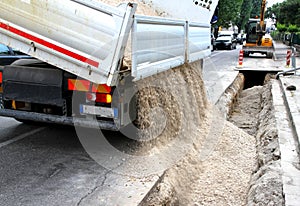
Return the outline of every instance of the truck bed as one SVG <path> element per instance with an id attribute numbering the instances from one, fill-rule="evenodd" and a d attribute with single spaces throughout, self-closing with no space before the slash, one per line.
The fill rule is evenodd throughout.
<path id="1" fill-rule="evenodd" d="M 185 19 L 174 19 L 135 15 L 137 5 L 129 3 L 113 7 L 95 0 L 68 0 L 64 1 L 54 0 L 50 1 L 36 0 L 1 0 L 0 5 L 0 41 L 29 55 L 83 78 L 98 84 L 117 85 L 119 71 L 122 66 L 125 48 L 128 42 L 129 35 L 131 32 L 130 60 L 132 75 L 136 80 L 146 77 L 182 64 L 204 58 L 210 54 L 210 27 L 209 23 L 190 22 Z M 187 2 L 184 7 L 196 9 L 208 13 L 212 13 L 210 9 L 200 7 L 192 2 Z"/>

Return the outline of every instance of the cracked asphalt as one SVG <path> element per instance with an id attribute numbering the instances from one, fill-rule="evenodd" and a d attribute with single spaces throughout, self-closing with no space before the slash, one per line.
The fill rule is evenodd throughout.
<path id="1" fill-rule="evenodd" d="M 5 206 L 32 206 L 81 205 L 134 205 L 138 204 L 152 186 L 157 179 L 157 176 L 149 177 L 143 179 L 131 177 L 127 175 L 116 174 L 111 170 L 105 168 L 98 164 L 86 153 L 78 139 L 74 128 L 44 125 L 40 126 L 32 126 L 23 124 L 9 118 L 0 117 L 0 205 Z M 117 133 L 108 133 L 108 138 L 112 138 L 116 142 L 125 143 L 118 139 L 123 137 Z"/>

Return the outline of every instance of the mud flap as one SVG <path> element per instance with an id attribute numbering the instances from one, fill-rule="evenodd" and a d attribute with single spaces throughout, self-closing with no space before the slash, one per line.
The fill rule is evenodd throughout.
<path id="1" fill-rule="evenodd" d="M 33 67 L 13 65 L 8 65 L 10 66 L 5 66 L 3 73 L 3 100 L 12 100 L 26 102 L 59 106 L 63 106 L 64 101 L 63 98 L 63 91 L 62 87 L 63 81 L 63 71 L 58 69 L 52 68 Z"/>

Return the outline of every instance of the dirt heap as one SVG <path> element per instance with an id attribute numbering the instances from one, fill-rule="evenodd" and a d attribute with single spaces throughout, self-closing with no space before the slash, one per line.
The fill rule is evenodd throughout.
<path id="1" fill-rule="evenodd" d="M 171 144 L 177 150 L 163 159 L 178 160 L 165 171 L 158 184 L 154 187 L 141 204 L 144 205 L 245 205 L 249 188 L 250 178 L 256 163 L 255 139 L 225 120 L 222 115 L 208 103 L 201 72 L 202 62 L 198 61 L 190 64 L 186 64 L 137 82 L 137 93 L 138 117 L 136 124 L 139 129 L 139 137 L 144 143 L 139 149 L 144 149 L 155 155 Z M 151 5 L 147 5 L 140 1 L 131 1 L 138 3 L 138 13 L 149 15 L 163 15 L 153 9 Z M 102 1 L 116 6 L 122 1 Z"/>
<path id="2" fill-rule="evenodd" d="M 159 184 L 152 190 L 144 200 L 141 205 L 245 205 L 251 176 L 256 164 L 255 138 L 249 135 L 224 119 L 222 114 L 221 114 L 207 102 L 206 93 L 201 73 L 201 62 L 196 62 L 191 64 L 181 66 L 142 81 L 143 89 L 139 97 L 139 111 L 140 125 L 146 132 L 142 134 L 148 137 L 152 135 L 156 137 L 151 144 L 154 148 L 162 149 L 169 142 L 179 139 L 187 140 L 185 145 L 177 145 L 178 151 L 183 147 L 189 146 L 187 152 L 170 168 L 165 172 L 161 179 Z M 159 121 L 162 115 L 162 110 L 157 113 L 153 112 L 153 108 L 161 107 L 167 120 L 166 125 Z M 157 118 L 148 118 L 149 112 Z M 157 130 L 162 131 L 157 137 Z M 164 125 L 162 129 L 158 129 L 160 125 Z"/>

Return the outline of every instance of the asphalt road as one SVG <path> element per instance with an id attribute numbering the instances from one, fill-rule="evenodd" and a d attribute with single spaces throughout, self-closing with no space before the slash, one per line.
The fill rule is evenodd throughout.
<path id="1" fill-rule="evenodd" d="M 131 173 L 115 173 L 112 169 L 103 167 L 91 158 L 87 153 L 81 144 L 74 128 L 44 125 L 45 126 L 31 126 L 20 123 L 12 119 L 0 117 L 1 130 L 0 135 L 0 205 L 6 206 L 29 205 L 45 206 L 60 205 L 116 205 L 115 203 L 122 205 L 130 205 L 139 202 L 158 177 L 137 178 L 129 175 Z M 121 141 L 122 135 L 118 133 L 105 132 L 108 138 L 114 138 L 113 142 L 118 143 L 120 148 L 124 145 L 128 145 L 123 141 Z M 90 130 L 82 130 L 90 137 L 94 135 Z M 112 160 L 112 164 L 117 162 L 117 160 Z M 140 193 L 136 194 L 137 189 Z"/>
<path id="2" fill-rule="evenodd" d="M 237 49 L 231 50 L 216 50 L 212 52 L 211 57 L 204 59 L 203 77 L 207 92 L 207 96 L 210 101 L 215 104 L 228 86 L 229 86 L 235 78 L 238 72 L 235 70 L 238 63 L 238 59 L 239 53 L 243 45 L 237 45 Z"/>
<path id="3" fill-rule="evenodd" d="M 146 192 L 151 188 L 158 177 L 159 173 L 142 177 L 138 177 L 131 175 L 141 162 L 133 162 L 130 168 L 122 168 L 122 161 L 126 161 L 126 159 L 114 159 L 113 154 L 109 154 L 111 159 L 110 163 L 115 166 L 112 168 L 106 167 L 107 163 L 100 164 L 90 157 L 82 145 L 78 137 L 78 132 L 82 135 L 97 137 L 98 133 L 89 129 L 82 129 L 78 131 L 71 127 L 64 127 L 49 125 L 38 125 L 34 126 L 21 123 L 9 118 L 0 117 L 0 205 L 7 206 L 28 205 L 32 206 L 77 205 L 133 205 L 137 203 L 144 197 Z M 214 83 L 218 78 L 222 78 L 222 72 L 230 72 L 232 67 L 236 66 L 239 48 L 231 51 L 225 50 L 214 51 L 211 57 L 205 60 L 205 66 L 203 72 L 204 78 L 210 79 L 206 86 L 212 89 Z M 110 132 L 104 132 L 109 142 L 121 151 L 129 152 L 131 150 L 130 145 L 130 141 L 124 139 L 120 133 Z M 152 166 L 145 163 L 145 167 Z"/>

